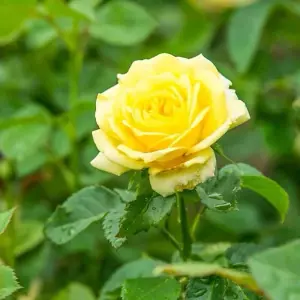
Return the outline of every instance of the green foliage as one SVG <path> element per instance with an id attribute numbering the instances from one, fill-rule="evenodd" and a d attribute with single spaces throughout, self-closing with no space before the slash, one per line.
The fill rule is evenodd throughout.
<path id="1" fill-rule="evenodd" d="M 0 298 L 17 291 L 14 298 L 22 300 L 24 295 L 31 299 L 97 299 L 119 299 L 181 299 L 195 300 L 232 299 L 248 300 L 298 298 L 298 242 L 289 242 L 299 238 L 300 188 L 300 141 L 298 108 L 300 63 L 297 54 L 300 50 L 299 27 L 299 4 L 297 0 L 257 0 L 241 7 L 204 9 L 203 0 L 126 0 L 1 0 L 0 7 L 0 218 L 0 273 Z M 252 119 L 246 124 L 228 132 L 213 149 L 220 154 L 215 177 L 182 194 L 181 212 L 186 212 L 186 221 L 178 220 L 178 209 L 174 206 L 175 196 L 164 198 L 152 191 L 147 170 L 127 173 L 119 177 L 92 168 L 90 162 L 98 153 L 90 133 L 98 128 L 94 116 L 96 95 L 116 84 L 116 75 L 125 73 L 134 60 L 149 58 L 160 53 L 171 53 L 178 56 L 193 57 L 202 53 L 214 62 L 220 72 L 231 80 L 239 98 L 246 102 Z M 174 263 L 165 277 L 155 277 L 152 270 L 170 261 Z M 23 290 L 18 291 L 19 286 L 10 267 L 14 269 Z M 229 156 L 231 165 L 224 165 Z"/>
<path id="2" fill-rule="evenodd" d="M 100 299 L 107 299 L 108 295 L 113 292 L 121 288 L 126 280 L 131 279 L 149 277 L 153 276 L 153 272 L 154 268 L 161 264 L 161 262 L 147 258 L 143 258 L 138 260 L 128 263 L 119 268 L 106 282 L 101 291 Z"/>
<path id="3" fill-rule="evenodd" d="M 297 266 L 300 258 L 300 241 L 298 240 L 275 249 L 271 249 L 255 255 L 249 260 L 249 264 L 251 271 L 259 286 L 263 288 L 271 299 L 277 300 L 285 298 L 296 298 L 300 296 L 300 290 L 299 283 L 300 271 Z"/>
<path id="4" fill-rule="evenodd" d="M 21 287 L 17 281 L 14 271 L 9 267 L 2 265 L 0 265 L 0 299 L 4 299 L 9 296 L 16 291 L 21 288 Z"/>
<path id="5" fill-rule="evenodd" d="M 262 33 L 265 24 L 273 6 L 276 1 L 268 0 L 266 1 L 260 1 L 249 6 L 238 10 L 233 14 L 230 20 L 228 27 L 228 48 L 231 58 L 235 64 L 238 71 L 242 73 L 247 70 L 256 52 Z"/>
<path id="6" fill-rule="evenodd" d="M 169 278 L 160 277 L 158 278 L 142 278 L 136 279 L 126 280 L 122 288 L 122 299 L 127 300 L 136 300 L 140 299 L 149 300 L 153 299 L 162 300 L 169 300 L 178 299 L 181 289 L 180 285 L 175 279 Z"/>
<path id="7" fill-rule="evenodd" d="M 63 290 L 58 293 L 53 299 L 54 300 L 94 300 L 96 299 L 91 290 L 87 287 L 82 284 L 73 282 L 69 285 Z"/>
<path id="8" fill-rule="evenodd" d="M 9 223 L 12 217 L 15 210 L 15 208 L 12 208 L 12 209 L 0 213 L 0 234 L 2 234 L 5 230 Z"/>
<path id="9" fill-rule="evenodd" d="M 142 7 L 133 2 L 127 1 L 113 0 L 96 11 L 96 22 L 91 27 L 91 35 L 95 38 L 100 39 L 110 44 L 115 45 L 130 46 L 141 42 L 147 38 L 155 28 L 156 22 Z"/>
<path id="10" fill-rule="evenodd" d="M 238 171 L 234 169 L 230 169 L 226 167 L 218 172 L 217 176 L 207 180 L 206 182 L 197 186 L 196 190 L 201 201 L 206 207 L 212 210 L 219 211 L 225 211 L 234 210 L 236 205 L 236 200 L 237 194 L 240 189 L 240 177 Z"/>
<path id="11" fill-rule="evenodd" d="M 69 241 L 91 224 L 102 219 L 108 211 L 117 207 L 120 203 L 120 199 L 116 193 L 104 187 L 89 187 L 81 190 L 70 197 L 63 205 L 58 207 L 47 223 L 45 229 L 45 233 L 49 239 L 55 243 L 62 244 Z"/>

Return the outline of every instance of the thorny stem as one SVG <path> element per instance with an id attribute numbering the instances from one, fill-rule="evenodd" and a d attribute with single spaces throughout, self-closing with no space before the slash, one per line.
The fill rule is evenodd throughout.
<path id="1" fill-rule="evenodd" d="M 192 239 L 190 233 L 185 203 L 183 197 L 178 193 L 176 193 L 177 206 L 178 210 L 178 215 L 179 221 L 181 228 L 182 245 L 181 250 L 181 256 L 183 260 L 183 261 L 187 261 L 189 258 L 191 254 L 192 246 Z"/>

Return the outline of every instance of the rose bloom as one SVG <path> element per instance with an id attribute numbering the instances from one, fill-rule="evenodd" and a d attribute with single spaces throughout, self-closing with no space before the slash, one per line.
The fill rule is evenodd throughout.
<path id="1" fill-rule="evenodd" d="M 155 192 L 165 196 L 187 189 L 192 189 L 198 184 L 214 175 L 216 164 L 215 156 L 211 146 L 230 129 L 250 119 L 248 111 L 244 103 L 238 99 L 234 90 L 230 89 L 231 82 L 222 76 L 213 64 L 202 55 L 189 59 L 173 56 L 169 54 L 161 54 L 151 59 L 135 61 L 125 75 L 118 75 L 118 84 L 98 95 L 96 103 L 96 120 L 100 129 L 93 132 L 93 137 L 97 147 L 100 152 L 91 163 L 96 168 L 118 175 L 130 170 L 140 170 L 148 167 L 151 186 Z"/>

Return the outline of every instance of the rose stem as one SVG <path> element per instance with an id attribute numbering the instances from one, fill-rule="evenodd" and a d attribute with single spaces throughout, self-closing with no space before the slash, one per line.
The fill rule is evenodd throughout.
<path id="1" fill-rule="evenodd" d="M 178 214 L 179 222 L 181 227 L 182 245 L 181 258 L 182 256 L 183 261 L 185 261 L 190 257 L 191 253 L 191 249 L 192 241 L 187 217 L 187 213 L 185 203 L 183 197 L 178 193 L 176 193 L 177 206 L 178 210 Z"/>

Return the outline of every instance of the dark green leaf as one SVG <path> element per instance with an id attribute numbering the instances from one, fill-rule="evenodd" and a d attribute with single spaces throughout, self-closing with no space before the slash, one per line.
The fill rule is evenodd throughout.
<path id="1" fill-rule="evenodd" d="M 80 232 L 87 228 L 91 224 L 102 219 L 107 212 L 118 207 L 121 202 L 119 196 L 112 191 L 104 187 L 87 187 L 76 193 L 66 200 L 62 206 L 58 206 L 56 210 L 46 224 L 45 228 L 45 232 L 48 238 L 52 240 L 54 243 L 61 244 L 65 243 L 72 239 Z"/>
<path id="2" fill-rule="evenodd" d="M 136 44 L 141 42 L 147 38 L 155 28 L 156 23 L 152 17 L 139 5 L 133 2 L 127 1 L 113 0 L 98 9 L 96 13 L 96 22 L 92 24 L 90 31 L 92 36 L 103 40 L 108 43 L 115 45 L 121 45 L 126 46 Z"/>
<path id="3" fill-rule="evenodd" d="M 148 258 L 144 258 L 126 264 L 119 268 L 108 280 L 104 285 L 101 291 L 100 299 L 106 299 L 106 295 L 120 288 L 124 282 L 128 279 L 141 278 L 146 277 L 150 277 L 154 276 L 153 273 L 154 268 L 161 264 L 161 262 Z"/>
<path id="4" fill-rule="evenodd" d="M 122 288 L 122 300 L 152 300 L 154 299 L 159 300 L 174 300 L 179 298 L 181 289 L 179 282 L 172 278 L 162 277 L 157 278 L 143 278 L 126 280 Z"/>
<path id="5" fill-rule="evenodd" d="M 260 252 L 265 249 L 266 249 L 266 247 L 258 244 L 250 243 L 238 243 L 240 244 L 235 244 L 230 247 L 226 252 L 226 256 L 228 259 L 230 264 L 234 266 L 241 265 L 246 265 L 248 258 L 256 253 Z"/>
<path id="6" fill-rule="evenodd" d="M 229 211 L 235 209 L 237 192 L 240 190 L 240 176 L 238 171 L 233 169 L 229 169 L 225 167 L 214 177 L 209 179 L 205 182 L 197 186 L 196 190 L 201 201 L 207 207 L 212 210 L 219 211 Z"/>
<path id="7" fill-rule="evenodd" d="M 228 50 L 232 60 L 235 64 L 238 71 L 242 73 L 246 71 L 250 65 L 257 49 L 260 38 L 265 24 L 273 6 L 274 6 L 274 2 L 267 0 L 263 1 L 258 1 L 246 7 L 241 8 L 234 12 L 230 20 L 228 27 L 228 35 L 227 42 Z"/>
<path id="8" fill-rule="evenodd" d="M 299 267 L 300 255 L 300 241 L 298 240 L 275 249 L 271 249 L 257 254 L 250 258 L 248 262 L 252 273 L 257 282 L 271 299 L 275 300 L 290 299 L 298 299 L 300 296 L 300 271 Z"/>
<path id="9" fill-rule="evenodd" d="M 168 214 L 169 214 L 175 202 L 175 195 L 165 198 L 159 195 L 151 197 L 140 196 L 134 201 L 127 203 L 125 209 L 124 214 L 121 220 L 120 229 L 118 235 L 120 237 L 125 237 L 136 233 L 144 230 L 148 230 L 151 226 L 158 225 L 161 220 Z"/>

